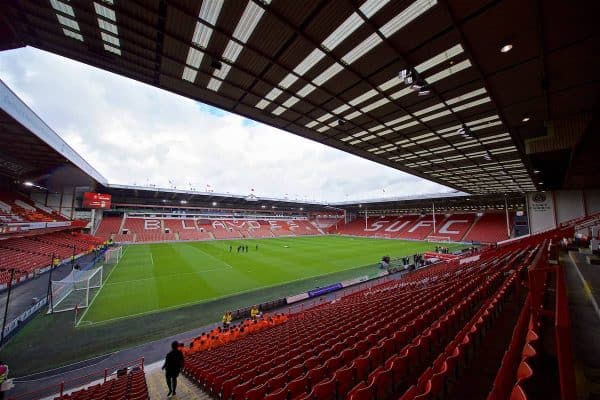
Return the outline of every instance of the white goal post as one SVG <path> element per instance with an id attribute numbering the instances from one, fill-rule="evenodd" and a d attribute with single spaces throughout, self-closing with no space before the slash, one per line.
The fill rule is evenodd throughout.
<path id="1" fill-rule="evenodd" d="M 77 308 L 87 308 L 95 293 L 101 288 L 103 280 L 103 266 L 94 269 L 82 271 L 73 269 L 69 275 L 61 280 L 51 282 L 52 297 L 49 303 L 49 313 L 67 311 Z"/>
<path id="2" fill-rule="evenodd" d="M 105 263 L 108 264 L 114 264 L 118 263 L 121 258 L 123 254 L 123 248 L 120 246 L 116 247 L 109 248 L 104 255 Z"/>

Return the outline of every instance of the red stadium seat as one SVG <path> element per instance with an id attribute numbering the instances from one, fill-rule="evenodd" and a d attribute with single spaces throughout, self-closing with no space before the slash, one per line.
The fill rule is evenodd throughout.
<path id="1" fill-rule="evenodd" d="M 287 400 L 288 396 L 288 392 L 286 388 L 282 388 L 274 392 L 272 392 L 268 394 L 264 397 L 264 400 Z"/>
<path id="2" fill-rule="evenodd" d="M 311 386 L 312 386 L 321 381 L 324 379 L 327 373 L 325 366 L 321 366 L 310 370 L 307 373 L 308 380 Z"/>
<path id="3" fill-rule="evenodd" d="M 313 387 L 310 393 L 310 398 L 317 400 L 336 400 L 336 386 L 335 381 L 332 377 L 331 379 L 325 380 L 313 386 Z"/>
<path id="4" fill-rule="evenodd" d="M 338 397 L 342 398 L 353 388 L 355 384 L 354 374 L 354 370 L 351 366 L 347 366 L 338 370 L 334 374 L 334 378 L 336 382 Z"/>
<path id="5" fill-rule="evenodd" d="M 348 400 L 376 400 L 374 390 L 372 386 L 368 386 L 363 382 L 361 382 L 351 390 L 347 397 Z"/>
<path id="6" fill-rule="evenodd" d="M 301 395 L 308 393 L 309 381 L 307 375 L 303 375 L 289 382 L 286 387 L 289 394 L 289 399 L 293 399 Z"/>
<path id="7" fill-rule="evenodd" d="M 510 400 L 527 400 L 529 399 L 527 395 L 523 389 L 520 385 L 515 385 L 510 395 Z"/>
<path id="8" fill-rule="evenodd" d="M 261 384 L 263 385 L 257 386 L 247 391 L 245 396 L 245 400 L 262 400 L 265 396 L 267 391 L 267 387 L 265 384 Z"/>
<path id="9" fill-rule="evenodd" d="M 280 388 L 284 387 L 287 382 L 287 377 L 285 373 L 280 373 L 280 374 L 273 377 L 269 380 L 267 381 L 268 391 L 272 392 L 279 389 Z"/>

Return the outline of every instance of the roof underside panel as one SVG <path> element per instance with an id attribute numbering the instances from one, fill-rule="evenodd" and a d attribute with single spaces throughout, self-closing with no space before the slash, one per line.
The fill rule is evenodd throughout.
<path id="1" fill-rule="evenodd" d="M 514 132 L 515 114 L 509 111 L 512 119 L 509 126 L 504 115 L 509 104 L 526 102 L 543 95 L 541 87 L 526 77 L 539 75 L 538 43 L 527 34 L 537 11 L 514 0 L 491 2 L 419 0 L 368 0 L 351 2 L 259 0 L 148 1 L 18 0 L 0 6 L 20 42 L 63 55 L 245 116 L 377 162 L 467 192 L 479 193 L 535 190 L 532 169 L 527 164 L 522 142 Z M 517 53 L 510 59 L 497 51 L 509 14 L 516 27 L 525 33 Z M 401 69 L 413 70 L 413 78 L 425 93 L 398 77 Z M 563 39 L 551 35 L 552 44 Z M 570 82 L 560 82 L 563 92 Z M 578 84 L 586 82 L 586 73 Z"/>

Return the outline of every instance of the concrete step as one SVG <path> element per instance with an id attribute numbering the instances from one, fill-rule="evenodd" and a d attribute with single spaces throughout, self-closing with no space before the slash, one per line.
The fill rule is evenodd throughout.
<path id="1" fill-rule="evenodd" d="M 145 368 L 147 384 L 148 385 L 149 397 L 151 400 L 162 399 L 167 399 L 168 388 L 166 384 L 164 371 L 161 370 L 162 362 L 150 365 Z M 177 395 L 168 398 L 175 400 L 211 400 L 212 398 L 195 384 L 182 374 L 180 374 L 177 380 Z"/>

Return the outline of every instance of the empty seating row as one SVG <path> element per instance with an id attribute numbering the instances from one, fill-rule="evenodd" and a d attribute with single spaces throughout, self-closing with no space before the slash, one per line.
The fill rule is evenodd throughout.
<path id="1" fill-rule="evenodd" d="M 97 231 L 97 235 L 106 238 L 111 238 L 116 241 L 129 242 L 141 242 L 175 240 L 199 240 L 222 239 L 260 238 L 267 238 L 284 236 L 318 235 L 324 233 L 308 220 L 219 220 L 180 218 L 168 218 L 118 217 L 110 216 L 104 218 Z"/>
<path id="2" fill-rule="evenodd" d="M 124 375 L 116 377 L 103 383 L 94 385 L 84 389 L 73 392 L 73 393 L 55 397 L 55 400 L 145 400 L 149 399 L 147 386 L 144 373 L 140 368 L 136 370 Z"/>
<path id="3" fill-rule="evenodd" d="M 370 217 L 366 220 L 358 219 L 346 224 L 340 222 L 332 232 L 349 235 L 421 240 L 425 239 L 442 241 L 446 240 L 459 241 L 471 241 L 491 243 L 507 239 L 506 216 L 502 213 L 486 213 L 479 217 L 474 213 L 462 213 L 458 214 L 435 214 L 435 225 L 433 215 L 413 215 Z M 508 226 L 512 226 L 513 214 L 511 214 Z"/>
<path id="4" fill-rule="evenodd" d="M 8 239 L 0 241 L 0 270 L 16 269 L 24 273 L 31 273 L 38 269 L 51 265 L 53 255 L 61 259 L 67 259 L 73 255 L 90 251 L 103 242 L 103 240 L 93 236 L 74 233 L 57 232 L 48 234 Z"/>
<path id="5" fill-rule="evenodd" d="M 63 216 L 43 206 L 37 207 L 35 203 L 26 197 L 14 192 L 0 192 L 0 222 L 10 223 L 13 222 L 42 222 L 63 221 L 67 220 Z"/>

